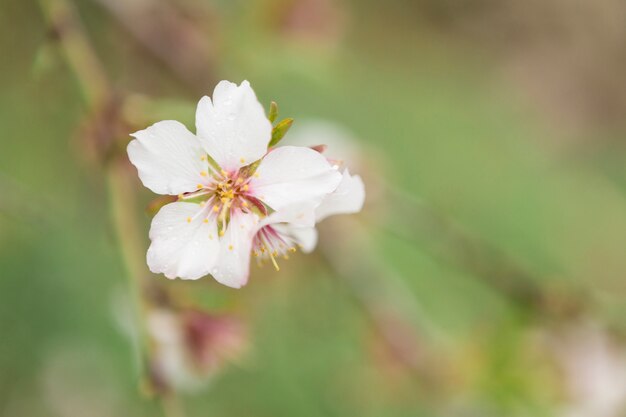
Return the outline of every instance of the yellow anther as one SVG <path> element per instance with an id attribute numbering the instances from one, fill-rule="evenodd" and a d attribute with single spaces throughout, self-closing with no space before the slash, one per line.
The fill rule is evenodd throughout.
<path id="1" fill-rule="evenodd" d="M 258 173 L 254 173 L 253 175 L 255 178 L 259 178 L 259 174 Z"/>
<path id="2" fill-rule="evenodd" d="M 233 245 L 229 245 L 228 248 L 228 249 L 232 251 L 233 249 Z"/>
<path id="3" fill-rule="evenodd" d="M 187 217 L 186 221 L 189 223 L 193 220 L 192 219 L 191 217 Z"/>
<path id="4" fill-rule="evenodd" d="M 204 224 L 205 222 L 205 224 L 209 222 L 208 219 L 205 218 L 203 221 Z"/>
<path id="5" fill-rule="evenodd" d="M 200 189 L 204 188 L 204 185 L 202 184 L 197 184 L 197 188 Z"/>
<path id="6" fill-rule="evenodd" d="M 243 206 L 241 207 L 248 207 L 248 203 L 246 201 L 242 201 L 241 205 Z"/>
<path id="7" fill-rule="evenodd" d="M 220 230 L 219 232 L 219 236 L 221 237 L 224 236 L 225 233 L 224 230 Z"/>
<path id="8" fill-rule="evenodd" d="M 278 252 L 277 251 L 273 251 L 272 254 L 272 256 L 277 257 L 278 256 Z"/>
<path id="9" fill-rule="evenodd" d="M 259 255 L 260 254 L 256 251 L 253 251 L 253 255 L 254 257 L 258 257 Z"/>
<path id="10" fill-rule="evenodd" d="M 245 163 L 245 159 L 244 158 L 240 158 L 240 163 Z"/>
<path id="11" fill-rule="evenodd" d="M 280 271 L 280 269 L 274 257 L 275 256 L 274 254 L 270 254 L 270 258 L 274 266 L 277 271 Z"/>
<path id="12" fill-rule="evenodd" d="M 184 198 L 184 194 L 180 193 L 182 194 L 178 194 L 178 199 L 183 199 Z"/>
<path id="13" fill-rule="evenodd" d="M 227 176 L 228 174 L 225 170 L 221 170 L 222 177 L 223 176 Z"/>
<path id="14" fill-rule="evenodd" d="M 202 176 L 206 176 L 209 174 L 205 171 L 201 171 L 200 174 Z"/>
<path id="15" fill-rule="evenodd" d="M 206 155 L 201 155 L 200 158 L 202 161 L 206 160 Z"/>
<path id="16" fill-rule="evenodd" d="M 290 247 L 288 250 L 293 253 L 297 251 L 298 250 L 294 247 Z"/>
<path id="17" fill-rule="evenodd" d="M 222 203 L 226 203 L 230 200 L 226 197 L 223 197 L 220 199 Z"/>
<path id="18" fill-rule="evenodd" d="M 238 185 L 242 183 L 243 181 L 243 180 L 241 177 L 236 180 L 236 184 L 238 184 Z"/>
<path id="19" fill-rule="evenodd" d="M 212 210 L 217 213 L 219 211 L 219 207 L 218 205 L 214 205 Z"/>
<path id="20" fill-rule="evenodd" d="M 249 190 L 249 186 L 246 184 L 242 187 L 243 191 L 247 191 Z"/>

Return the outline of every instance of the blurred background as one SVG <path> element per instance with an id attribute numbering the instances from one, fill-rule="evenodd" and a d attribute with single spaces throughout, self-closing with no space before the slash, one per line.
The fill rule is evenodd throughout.
<path id="1" fill-rule="evenodd" d="M 620 0 L 569 1 L 565 0 L 248 0 L 2 0 L 0 9 L 0 416 L 364 416 L 513 416 L 626 417 L 626 77 L 626 4 Z M 362 214 L 332 218 L 320 225 L 321 240 L 316 253 L 281 262 L 281 271 L 253 266 L 249 285 L 240 290 L 225 289 L 210 278 L 194 282 L 171 281 L 149 274 L 144 259 L 154 195 L 142 187 L 124 152 L 130 133 L 161 119 L 179 119 L 193 130 L 195 103 L 221 80 L 250 81 L 263 105 L 276 101 L 283 117 L 296 118 L 287 140 L 328 142 L 366 182 L 367 200 Z"/>

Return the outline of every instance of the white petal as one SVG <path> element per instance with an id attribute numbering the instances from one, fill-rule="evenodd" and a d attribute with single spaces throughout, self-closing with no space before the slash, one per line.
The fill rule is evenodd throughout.
<path id="1" fill-rule="evenodd" d="M 302 247 L 304 253 L 309 253 L 315 248 L 317 241 L 317 232 L 315 228 L 315 213 L 314 206 L 307 204 L 298 204 L 285 207 L 279 211 L 274 212 L 260 221 L 256 228 L 256 232 L 265 226 L 271 225 L 271 227 L 285 238 L 293 241 Z"/>
<path id="2" fill-rule="evenodd" d="M 163 121 L 130 135 L 136 138 L 129 143 L 127 150 L 131 162 L 136 166 L 140 178 L 143 184 L 157 194 L 165 194 L 174 195 L 195 190 L 197 184 L 202 182 L 201 172 L 207 170 L 207 162 L 200 159 L 205 152 L 197 138 L 180 123 L 175 121 Z"/>
<path id="3" fill-rule="evenodd" d="M 304 253 L 308 253 L 312 252 L 315 248 L 317 244 L 318 238 L 318 234 L 317 230 L 313 227 L 293 227 L 291 230 L 291 236 L 297 241 L 301 248 Z"/>
<path id="4" fill-rule="evenodd" d="M 211 273 L 217 281 L 227 286 L 234 288 L 240 288 L 247 283 L 249 274 L 250 255 L 255 227 L 258 222 L 258 217 L 253 214 L 244 214 L 239 211 L 236 215 L 231 215 L 231 219 L 225 232 L 224 236 L 220 238 L 221 251 L 217 264 Z"/>
<path id="5" fill-rule="evenodd" d="M 256 172 L 259 178 L 253 178 L 250 184 L 253 194 L 275 210 L 279 210 L 289 205 L 308 202 L 318 204 L 325 195 L 335 190 L 341 180 L 341 175 L 337 170 L 333 169 L 326 159 L 319 153 L 309 148 L 289 146 L 284 146 L 271 151 L 261 162 Z"/>
<path id="6" fill-rule="evenodd" d="M 357 175 L 351 176 L 346 168 L 343 174 L 341 182 L 335 191 L 325 197 L 320 205 L 316 208 L 316 218 L 318 222 L 332 215 L 356 213 L 362 209 L 365 198 L 365 189 L 361 177 Z"/>
<path id="7" fill-rule="evenodd" d="M 262 219 L 256 226 L 256 231 L 267 225 L 273 225 L 283 223 L 288 223 L 300 227 L 314 227 L 316 219 L 315 218 L 315 205 L 304 203 L 300 203 L 287 206 L 278 211 L 273 212 L 268 216 Z"/>
<path id="8" fill-rule="evenodd" d="M 196 122 L 197 134 L 208 154 L 225 170 L 232 171 L 249 164 L 259 159 L 266 153 L 268 144 L 271 138 L 272 127 L 263 109 L 249 83 L 245 81 L 239 86 L 227 81 L 221 81 L 216 87 L 213 94 L 213 102 L 207 95 L 199 101 L 196 113 Z"/>
<path id="9" fill-rule="evenodd" d="M 203 222 L 206 209 L 197 204 L 178 202 L 165 205 L 153 219 L 150 231 L 150 238 L 152 242 L 147 255 L 147 260 L 150 270 L 155 273 L 162 273 L 169 278 L 197 279 L 203 276 L 208 275 L 216 263 L 220 251 L 216 221 Z"/>
<path id="10" fill-rule="evenodd" d="M 305 227 L 286 223 L 281 224 L 276 224 L 272 226 L 275 231 L 299 245 L 304 253 L 309 253 L 314 250 L 318 240 L 318 233 L 315 227 Z"/>

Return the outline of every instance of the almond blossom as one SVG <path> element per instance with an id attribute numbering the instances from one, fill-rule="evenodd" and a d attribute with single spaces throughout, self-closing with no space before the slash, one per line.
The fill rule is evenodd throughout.
<path id="1" fill-rule="evenodd" d="M 295 252 L 297 247 L 301 248 L 303 252 L 308 253 L 314 249 L 317 243 L 318 235 L 314 224 L 334 215 L 356 213 L 362 209 L 365 198 L 365 189 L 361 177 L 357 175 L 352 175 L 345 169 L 338 187 L 331 193 L 325 196 L 318 206 L 312 209 L 308 207 L 293 207 L 287 208 L 280 212 L 274 213 L 265 218 L 258 224 L 252 247 L 253 255 L 261 260 L 271 260 L 275 268 L 279 269 L 276 259 L 280 256 L 288 260 L 288 252 Z"/>
<path id="2" fill-rule="evenodd" d="M 291 135 L 283 142 L 292 145 L 309 147 L 325 155 L 329 163 L 338 171 L 343 169 L 342 178 L 337 188 L 323 199 L 312 211 L 308 212 L 301 207 L 293 207 L 278 214 L 273 214 L 261 221 L 253 242 L 253 254 L 259 262 L 271 261 L 276 269 L 280 269 L 276 261 L 280 256 L 288 260 L 289 252 L 295 252 L 296 246 L 306 253 L 311 252 L 317 244 L 318 234 L 314 224 L 334 215 L 357 213 L 362 209 L 365 198 L 365 186 L 359 175 L 351 175 L 346 167 L 346 164 L 363 166 L 362 157 L 359 157 L 357 141 L 346 129 L 326 121 L 305 121 L 298 124 L 290 131 Z M 307 215 L 303 216 L 304 211 Z"/>
<path id="3" fill-rule="evenodd" d="M 334 191 L 342 180 L 341 174 L 318 152 L 306 147 L 286 146 L 268 150 L 272 132 L 272 126 L 249 83 L 245 81 L 239 86 L 227 81 L 221 81 L 215 88 L 212 99 L 204 96 L 198 104 L 196 114 L 196 134 L 191 133 L 184 125 L 175 121 L 162 121 L 135 133 L 127 149 L 130 160 L 137 169 L 143 185 L 158 194 L 179 196 L 177 201 L 164 206 L 153 219 L 149 235 L 151 242 L 146 261 L 152 273 L 162 273 L 169 278 L 197 279 L 210 274 L 219 282 L 230 287 L 239 288 L 247 283 L 249 272 L 249 261 L 255 235 L 266 219 L 279 217 L 282 209 L 291 214 L 294 206 L 309 207 L 306 211 L 318 206 L 326 196 Z"/>

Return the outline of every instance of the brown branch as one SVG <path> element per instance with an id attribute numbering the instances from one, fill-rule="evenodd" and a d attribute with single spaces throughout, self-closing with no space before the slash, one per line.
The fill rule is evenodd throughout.
<path id="1" fill-rule="evenodd" d="M 171 69 L 180 79 L 196 89 L 203 91 L 216 83 L 215 75 L 216 31 L 208 33 L 200 29 L 200 25 L 195 21 L 169 2 L 148 0 L 139 1 L 117 0 L 96 0 L 107 10 L 149 51 Z M 203 15 L 208 21 L 202 22 L 203 27 L 213 27 L 217 22 L 208 16 Z"/>

